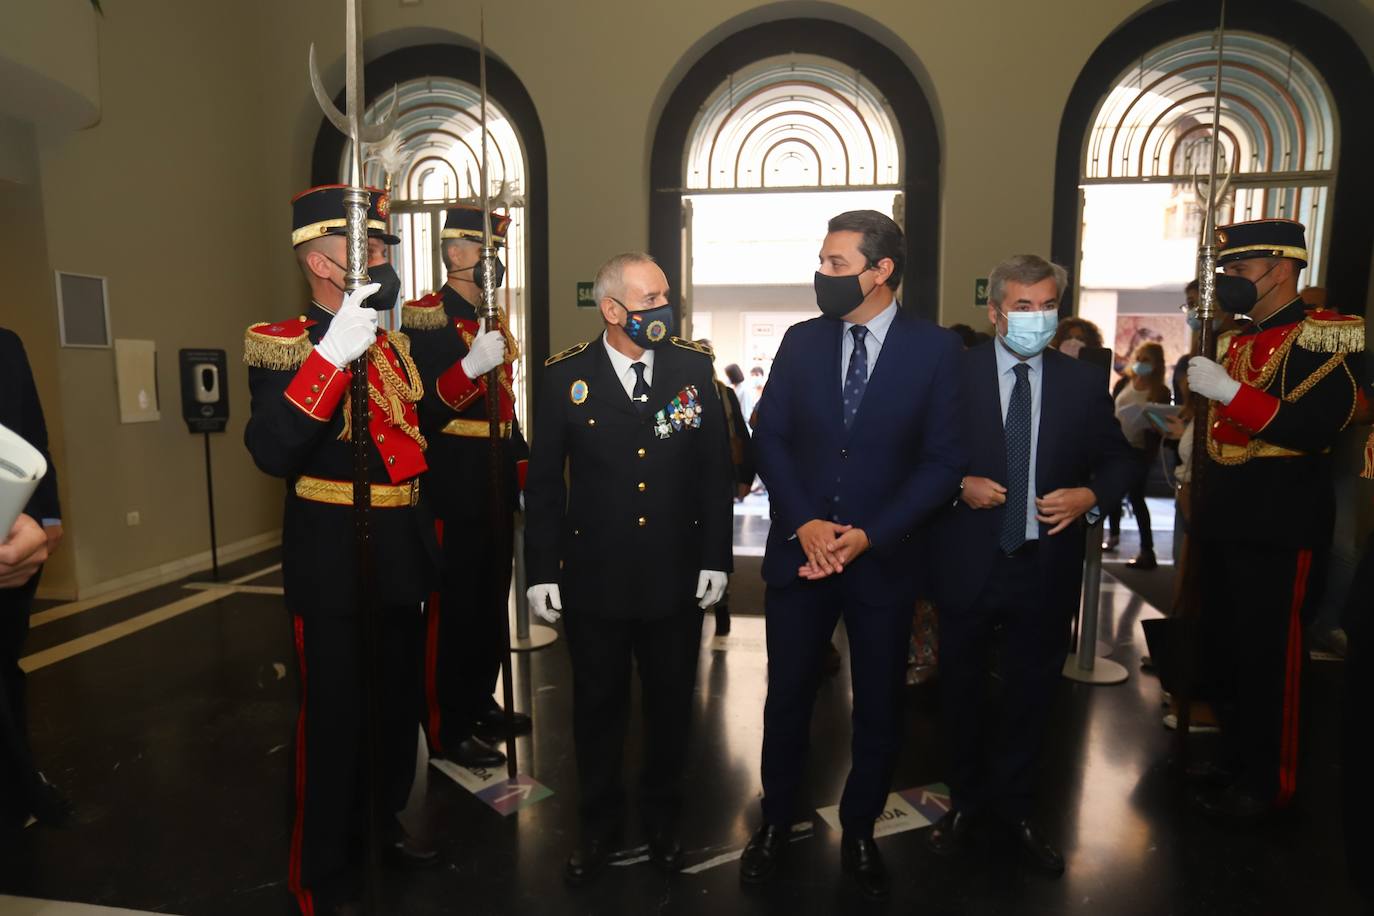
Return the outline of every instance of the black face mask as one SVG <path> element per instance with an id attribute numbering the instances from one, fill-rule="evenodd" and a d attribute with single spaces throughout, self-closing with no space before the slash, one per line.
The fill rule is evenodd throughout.
<path id="1" fill-rule="evenodd" d="M 862 273 L 873 268 L 866 268 L 858 274 L 845 276 L 829 276 L 816 271 L 814 278 L 814 286 L 817 305 L 824 316 L 832 318 L 841 318 L 858 308 L 866 297 L 859 280 Z"/>
<path id="2" fill-rule="evenodd" d="M 675 318 L 672 305 L 668 304 L 639 311 L 630 311 L 621 301 L 611 298 L 626 311 L 626 322 L 623 326 L 625 333 L 635 344 L 644 349 L 655 349 L 668 343 L 675 330 Z"/>
<path id="3" fill-rule="evenodd" d="M 379 284 L 381 288 L 361 303 L 365 307 L 380 311 L 392 310 L 399 300 L 401 289 L 401 280 L 389 262 L 367 268 L 370 282 Z M 330 261 L 346 273 L 346 267 L 330 258 Z"/>
<path id="4" fill-rule="evenodd" d="M 472 271 L 474 284 L 480 288 L 484 286 L 485 271 L 483 261 L 479 260 L 474 266 L 449 271 L 449 276 L 453 276 L 467 272 Z M 498 257 L 493 259 L 493 288 L 500 288 L 503 284 L 506 270 L 503 261 Z"/>
<path id="5" fill-rule="evenodd" d="M 1232 314 L 1248 314 L 1257 303 L 1260 297 L 1256 281 L 1251 281 L 1244 277 L 1226 274 L 1218 274 L 1215 280 L 1217 302 L 1222 310 Z M 1264 279 L 1275 268 L 1271 266 L 1259 279 Z"/>

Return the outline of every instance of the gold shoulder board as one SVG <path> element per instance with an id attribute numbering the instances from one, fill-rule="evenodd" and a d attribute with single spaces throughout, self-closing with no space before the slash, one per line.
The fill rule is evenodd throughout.
<path id="1" fill-rule="evenodd" d="M 676 346 L 703 354 L 713 359 L 715 354 L 710 347 L 700 344 L 694 341 L 674 336 L 669 339 Z"/>
<path id="2" fill-rule="evenodd" d="M 314 348 L 306 329 L 314 323 L 301 318 L 278 322 L 262 322 L 250 326 L 245 333 L 244 352 L 244 363 L 253 367 L 278 370 L 293 370 L 302 366 Z"/>
<path id="3" fill-rule="evenodd" d="M 545 366 L 550 366 L 563 360 L 576 355 L 582 352 L 589 346 L 590 342 L 582 342 L 553 355 L 546 359 L 544 363 Z"/>

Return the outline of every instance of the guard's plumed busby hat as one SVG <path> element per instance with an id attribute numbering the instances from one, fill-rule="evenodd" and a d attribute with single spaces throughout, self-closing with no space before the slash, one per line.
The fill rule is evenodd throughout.
<path id="1" fill-rule="evenodd" d="M 441 232 L 441 239 L 458 239 L 482 243 L 484 230 L 481 207 L 460 206 L 448 209 L 444 227 Z M 490 216 L 493 244 L 498 247 L 503 247 L 511 219 L 509 216 L 491 212 Z"/>
<path id="2" fill-rule="evenodd" d="M 1306 267 L 1308 255 L 1304 224 L 1288 219 L 1262 219 L 1218 227 L 1216 231 L 1217 257 L 1218 265 L 1251 258 L 1285 258 L 1299 261 L 1302 267 Z"/>
<path id="3" fill-rule="evenodd" d="M 345 185 L 336 184 L 313 187 L 298 194 L 292 199 L 293 216 L 292 247 L 326 235 L 346 235 L 346 221 L 344 199 Z M 366 220 L 368 237 L 381 239 L 388 245 L 398 244 L 399 238 L 386 230 L 390 202 L 387 193 L 375 188 L 366 188 L 371 194 Z"/>

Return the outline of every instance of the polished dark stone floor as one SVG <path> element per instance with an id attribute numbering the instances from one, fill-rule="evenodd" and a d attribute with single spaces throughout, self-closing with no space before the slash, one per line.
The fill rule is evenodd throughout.
<path id="1" fill-rule="evenodd" d="M 416 877 L 385 873 L 380 911 L 389 914 L 669 914 L 911 912 L 942 914 L 1340 914 L 1361 912 L 1348 881 L 1340 841 L 1336 728 L 1341 665 L 1317 662 L 1307 683 L 1301 805 L 1289 824 L 1259 830 L 1229 831 L 1191 813 L 1165 770 L 1171 735 L 1160 724 L 1159 684 L 1138 671 L 1140 599 L 1108 580 L 1102 632 L 1132 676 L 1125 685 L 1093 688 L 1064 681 L 1044 766 L 1041 821 L 1066 852 L 1069 873 L 1057 882 L 1026 873 L 1006 859 L 951 865 L 926 851 L 921 830 L 880 840 L 895 876 L 893 900 L 881 907 L 866 906 L 838 872 L 838 837 L 811 812 L 814 829 L 795 842 L 779 881 L 763 889 L 741 892 L 734 862 L 668 879 L 644 863 L 614 867 L 593 887 L 573 892 L 562 885 L 561 868 L 576 832 L 568 656 L 561 644 L 520 659 L 516 678 L 518 706 L 533 712 L 537 728 L 518 745 L 523 770 L 555 791 L 553 796 L 505 818 L 431 768 L 425 804 L 450 865 Z M 289 633 L 280 597 L 260 591 L 225 593 L 203 606 L 32 673 L 33 738 L 45 767 L 81 807 L 80 825 L 62 833 L 31 827 L 0 852 L 0 893 L 195 916 L 292 913 L 284 885 L 288 831 L 288 764 L 296 695 Z M 758 764 L 766 665 L 761 618 L 737 615 L 728 650 L 715 651 L 710 616 L 705 627 L 690 772 L 693 791 L 682 830 L 689 868 L 740 848 L 757 822 Z M 822 685 L 816 709 L 808 790 L 813 808 L 837 803 L 848 754 L 848 688 L 843 675 Z M 938 684 L 910 692 L 906 739 L 894 790 L 938 782 L 943 768 L 934 715 Z M 48 648 L 193 594 L 180 582 L 34 628 L 30 652 Z M 270 553 L 225 568 L 226 581 L 277 562 Z M 280 577 L 269 573 L 246 584 L 272 586 Z"/>

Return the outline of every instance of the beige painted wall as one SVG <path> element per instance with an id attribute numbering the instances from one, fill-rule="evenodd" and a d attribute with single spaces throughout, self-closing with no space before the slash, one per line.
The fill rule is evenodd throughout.
<path id="1" fill-rule="evenodd" d="M 45 132 L 39 139 L 48 258 L 54 269 L 107 276 L 113 337 L 151 339 L 157 343 L 161 421 L 121 426 L 117 414 L 113 350 L 62 349 L 57 355 L 67 452 L 63 470 L 72 511 L 77 580 L 83 589 L 209 549 L 201 439 L 188 433 L 180 415 L 177 350 L 183 347 L 219 347 L 229 350 L 232 421 L 227 433 L 213 438 L 220 543 L 228 543 L 279 527 L 280 487 L 253 468 L 241 443 L 247 405 L 244 369 L 239 361 L 243 330 L 250 321 L 300 311 L 290 292 L 279 293 L 263 281 L 260 268 L 268 249 L 267 232 L 283 220 L 279 208 L 265 214 L 259 174 L 275 144 L 259 129 L 259 89 L 251 67 L 257 22 L 221 3 L 147 1 L 107 4 L 100 49 L 103 116 L 96 127 L 76 133 Z M 139 510 L 141 525 L 126 527 L 126 512 Z"/>
<path id="2" fill-rule="evenodd" d="M 77 576 L 84 587 L 185 556 L 207 547 L 199 446 L 180 421 L 174 361 L 178 346 L 220 346 L 236 356 L 246 323 L 298 313 L 303 292 L 288 247 L 289 197 L 308 183 L 310 154 L 320 117 L 306 80 L 306 51 L 314 41 L 332 91 L 342 79 L 343 4 L 338 0 L 270 0 L 225 4 L 202 0 L 131 0 L 109 4 L 99 32 L 101 123 L 85 132 L 40 134 L 43 214 L 50 267 L 109 276 L 114 335 L 158 341 L 164 416 L 156 425 L 118 425 L 110 352 L 62 350 L 52 369 L 60 370 L 69 498 L 79 522 Z M 488 46 L 524 81 L 542 119 L 550 165 L 551 345 L 556 350 L 596 333 L 596 313 L 572 308 L 574 288 L 608 253 L 646 245 L 649 150 L 659 110 L 682 73 L 725 34 L 767 19 L 806 15 L 842 20 L 878 37 L 911 65 L 934 107 L 943 153 L 940 264 L 946 322 L 963 319 L 968 283 L 1007 252 L 1048 249 L 1058 125 L 1065 99 L 1085 60 L 1107 35 L 1143 5 L 1139 0 L 1013 2 L 1009 0 L 864 0 L 847 7 L 804 0 L 766 4 L 735 0 L 583 0 L 509 0 L 486 6 Z M 214 444 L 223 542 L 273 529 L 279 522 L 279 488 L 251 467 L 240 441 L 247 395 L 243 372 L 231 358 L 235 421 Z M 479 9 L 471 0 L 426 0 L 404 8 L 397 0 L 367 0 L 364 6 L 369 54 L 435 39 L 473 45 Z M 1374 52 L 1374 0 L 1312 0 Z M 140 509 L 143 525 L 125 528 L 125 511 Z"/>

